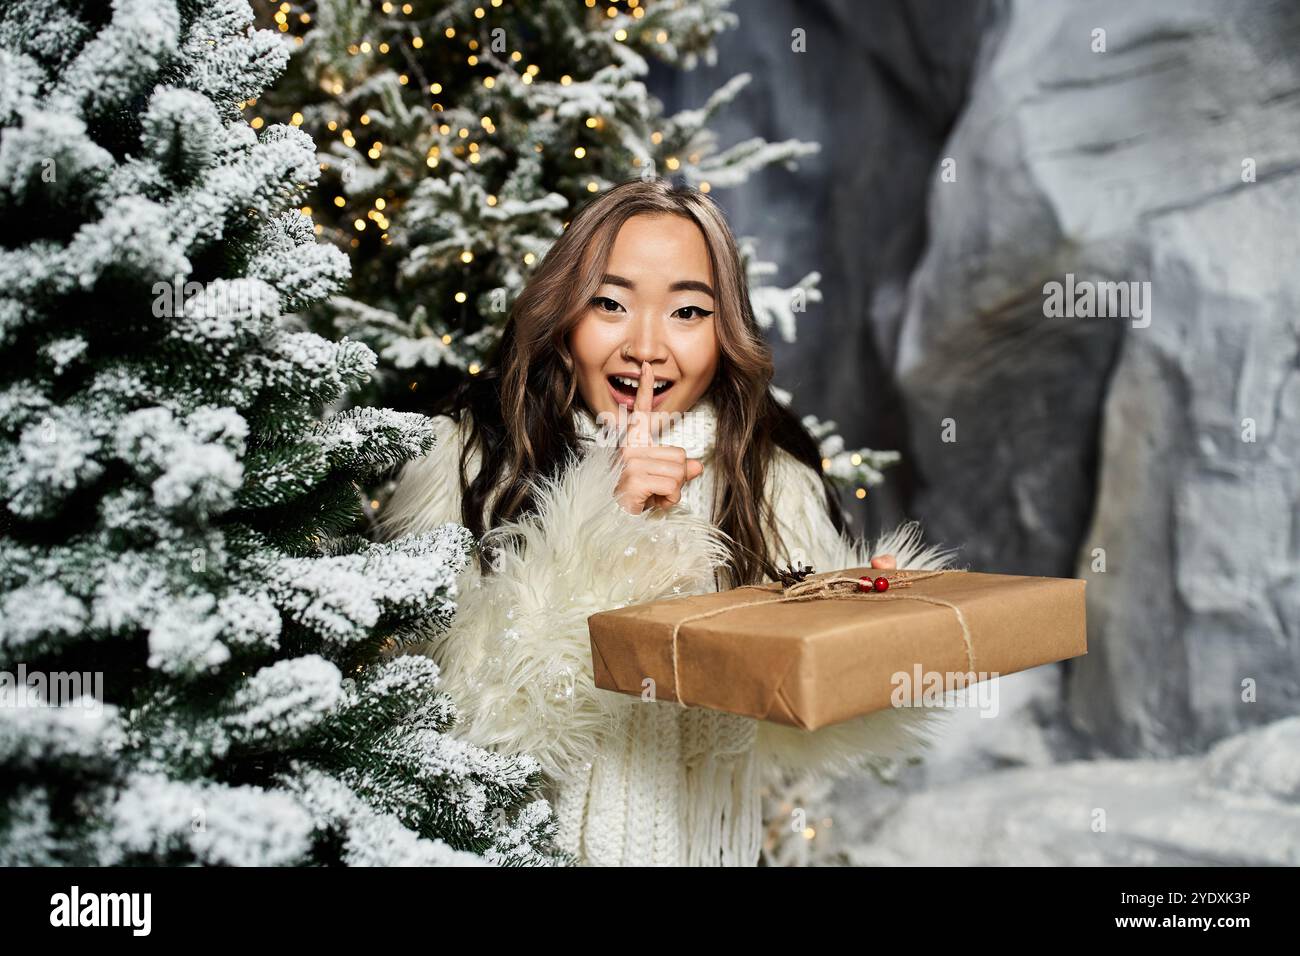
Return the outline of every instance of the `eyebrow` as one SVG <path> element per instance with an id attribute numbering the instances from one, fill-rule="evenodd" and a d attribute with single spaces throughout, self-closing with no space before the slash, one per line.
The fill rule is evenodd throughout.
<path id="1" fill-rule="evenodd" d="M 713 290 L 707 283 L 695 280 L 680 280 L 670 284 L 667 290 L 671 292 L 682 291 L 696 291 L 704 293 L 711 297 L 716 298 Z M 603 283 L 619 286 L 635 291 L 635 283 L 628 279 L 617 275 L 605 274 L 603 278 Z"/>

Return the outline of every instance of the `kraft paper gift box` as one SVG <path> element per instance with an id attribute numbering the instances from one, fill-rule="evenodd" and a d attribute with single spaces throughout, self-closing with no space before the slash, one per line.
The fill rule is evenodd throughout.
<path id="1" fill-rule="evenodd" d="M 828 581 L 850 593 L 777 602 L 793 593 L 780 582 L 668 599 L 599 612 L 588 618 L 596 687 L 640 697 L 651 678 L 655 697 L 813 730 L 888 707 L 904 681 L 898 674 L 963 675 L 971 683 L 1086 654 L 1085 581 L 962 571 L 883 571 L 864 567 L 809 575 L 796 589 L 825 590 Z M 854 593 L 856 580 L 864 575 L 889 578 L 890 588 L 880 593 Z"/>

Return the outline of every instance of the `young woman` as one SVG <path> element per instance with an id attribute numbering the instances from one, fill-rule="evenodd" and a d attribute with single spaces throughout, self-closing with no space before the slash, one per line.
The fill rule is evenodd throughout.
<path id="1" fill-rule="evenodd" d="M 428 455 L 407 465 L 383 514 L 382 535 L 389 538 L 456 521 L 482 539 L 478 559 L 464 573 L 454 625 L 418 649 L 440 662 L 444 685 L 462 712 L 457 735 L 500 752 L 528 752 L 540 762 L 560 825 L 560 844 L 582 862 L 597 865 L 755 865 L 762 849 L 761 786 L 782 773 L 809 771 L 840 775 L 927 743 L 939 712 L 907 708 L 880 712 L 814 731 L 607 692 L 594 686 L 587 617 L 600 610 L 777 579 L 776 569 L 798 561 L 822 571 L 859 566 L 932 568 L 948 566 L 949 553 L 922 547 L 917 524 L 904 524 L 869 548 L 848 538 L 844 516 L 822 472 L 816 441 L 772 394 L 773 361 L 752 313 L 741 257 L 721 212 L 705 194 L 658 180 L 633 180 L 598 195 L 575 216 L 514 303 L 495 361 L 434 412 L 439 443 Z"/>

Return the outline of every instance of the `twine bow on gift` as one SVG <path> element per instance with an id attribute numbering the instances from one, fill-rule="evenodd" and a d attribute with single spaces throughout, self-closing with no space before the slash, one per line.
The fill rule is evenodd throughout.
<path id="1" fill-rule="evenodd" d="M 682 707 L 690 706 L 682 697 L 679 668 L 679 632 L 684 624 L 742 608 L 769 604 L 842 599 L 875 602 L 894 600 L 914 600 L 949 608 L 954 612 L 961 629 L 969 670 L 975 671 L 975 657 L 972 636 L 962 610 L 954 603 L 937 597 L 915 594 L 895 594 L 895 590 L 908 588 L 916 582 L 955 572 L 940 570 L 912 572 L 901 570 L 875 575 L 886 578 L 888 585 L 885 591 L 863 590 L 861 579 L 849 577 L 811 577 L 813 568 L 807 567 L 797 571 L 791 569 L 780 574 L 784 585 L 779 595 L 765 600 L 749 601 L 686 616 L 675 624 L 671 639 L 671 645 L 675 696 Z M 756 589 L 770 592 L 772 585 L 744 585 L 734 590 Z"/>

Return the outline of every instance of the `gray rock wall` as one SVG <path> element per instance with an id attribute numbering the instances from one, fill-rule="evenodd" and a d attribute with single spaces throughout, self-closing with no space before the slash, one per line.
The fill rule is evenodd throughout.
<path id="1" fill-rule="evenodd" d="M 1068 667 L 1068 715 L 1105 753 L 1196 753 L 1226 734 L 1300 711 L 1300 382 L 1296 304 L 1300 296 L 1300 7 L 1289 3 L 1238 4 L 1230 18 L 1211 0 L 1077 4 L 1054 0 L 1011 5 L 996 48 L 976 74 L 970 102 L 943 153 L 956 159 L 957 181 L 933 183 L 930 195 L 930 244 L 911 284 L 898 363 L 917 465 L 926 483 L 913 508 L 944 541 L 963 542 L 974 567 L 1079 575 L 1089 579 L 1090 654 Z M 1136 281 L 1150 285 L 1150 318 L 1047 318 L 1043 285 L 1069 275 L 1080 281 Z M 955 420 L 957 441 L 943 441 L 941 420 Z M 1256 701 L 1242 701 L 1243 681 L 1257 683 Z M 1097 29 L 1105 30 L 1105 51 L 1093 50 Z M 1251 162 L 1256 181 L 1242 181 Z"/>
<path id="2" fill-rule="evenodd" d="M 894 384 L 894 352 L 906 284 L 925 242 L 925 198 L 934 161 L 965 101 L 971 71 L 998 1 L 978 0 L 956 4 L 940 0 L 743 0 L 731 5 L 741 22 L 719 38 L 717 66 L 653 74 L 649 85 L 670 111 L 697 107 L 735 74 L 750 73 L 754 80 L 711 126 L 725 147 L 759 134 L 773 142 L 792 138 L 821 143 L 821 153 L 800 160 L 798 169 L 768 168 L 740 186 L 713 192 L 737 235 L 758 237 L 760 258 L 780 266 L 774 282 L 790 285 L 812 271 L 821 273 L 824 298 L 800 317 L 797 342 L 787 344 L 772 334 L 778 385 L 793 392 L 796 410 L 836 421 L 849 446 L 901 450 L 903 461 L 857 510 L 858 527 L 874 532 L 905 516 L 913 482 L 905 419 Z M 805 31 L 808 52 L 791 51 L 791 33 Z"/>

